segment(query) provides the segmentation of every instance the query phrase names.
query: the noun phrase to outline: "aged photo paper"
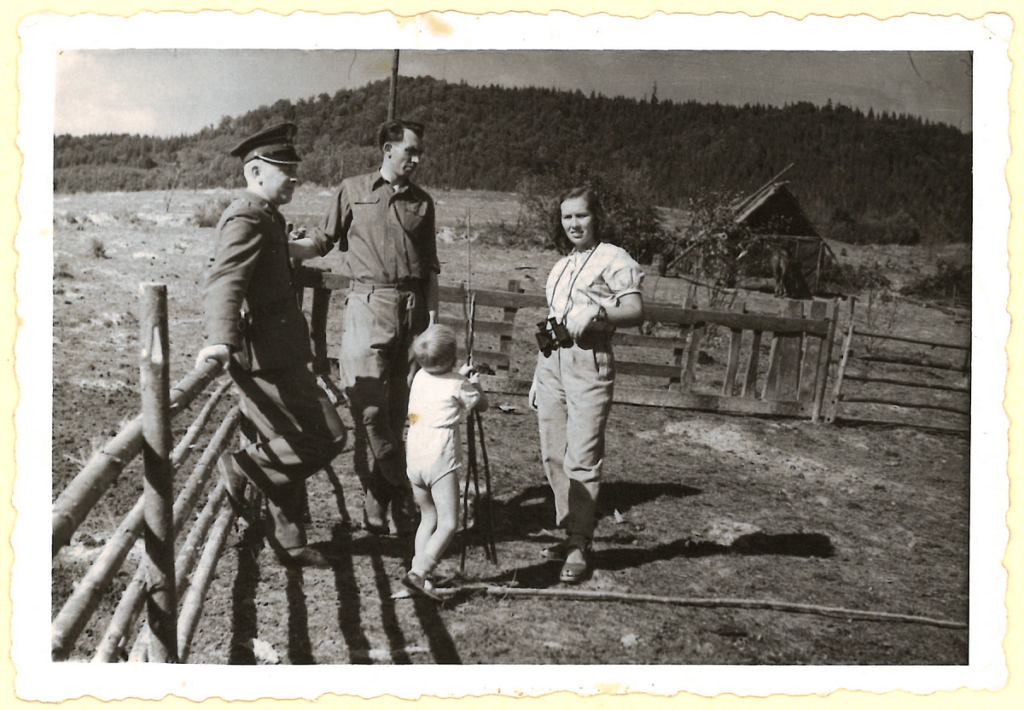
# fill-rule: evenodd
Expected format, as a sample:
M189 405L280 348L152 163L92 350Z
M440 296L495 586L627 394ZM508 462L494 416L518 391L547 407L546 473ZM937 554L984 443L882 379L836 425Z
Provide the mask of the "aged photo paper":
M628 703L711 702L727 707L775 695L826 696L843 690L868 692L820 699L846 706L875 701L906 708L922 702L998 706L1000 695L989 695L1013 682L1008 660L1007 574L1003 564L1009 541L1008 416L1004 410L1010 290L1006 236L1010 228L1010 188L1004 170L1010 157L1011 17L997 12L969 18L911 14L879 21L868 16L788 18L780 14L756 17L740 14L704 16L660 13L638 19L607 14L582 17L566 12L473 15L447 11L400 18L388 12L324 15L300 10L286 16L260 10L245 15L225 12L139 14L129 17L48 14L43 7L3 31L18 34L21 48L5 57L17 67L17 91L7 101L18 109L11 132L24 159L19 181L3 176L17 198L18 220L3 219L17 252L17 356L16 473L9 475L13 507L3 513L12 522L10 592L11 671L3 675L15 693L4 707L24 701L61 702L136 699L159 700L173 708L212 698L235 700L331 698L327 701L344 706L349 695L365 698L505 698L474 702L494 708L513 697L532 704L622 700ZM969 118L973 140L973 195L972 252L969 615L967 637L968 661L963 665L770 666L766 665L488 665L471 671L448 665L299 666L281 665L237 666L59 662L51 661L51 492L53 347L54 197L53 171L58 54L107 50L392 50L672 51L963 52L972 56L973 96ZM786 697L762 701L772 707L788 707ZM867 693L906 692L880 700ZM558 690L574 694L544 698Z

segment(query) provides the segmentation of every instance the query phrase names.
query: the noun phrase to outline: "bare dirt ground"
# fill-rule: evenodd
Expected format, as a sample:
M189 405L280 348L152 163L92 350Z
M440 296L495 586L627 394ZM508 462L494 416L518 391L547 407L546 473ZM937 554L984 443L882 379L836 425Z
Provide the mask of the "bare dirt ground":
M903 427L837 426L616 405L612 413L594 559L597 571L582 589L687 597L767 599L968 621L969 445L968 437ZM966 664L968 632L904 623L864 622L778 612L458 595L442 604L393 597L412 551L410 539L371 536L357 526L362 497L347 451L334 461L330 474L310 478L311 539L331 541L345 561L335 570L286 571L275 564L269 549L242 546L238 532L219 564L189 662L221 664L463 663L692 664ZM58 495L94 451L138 411L138 283L152 280L169 284L173 381L188 373L201 340L199 287L203 265L212 254L214 231L187 224L196 205L230 195L228 191L57 196L55 200L54 283L53 497ZM542 561L538 550L555 539L552 502L541 470L535 417L520 397L494 395L510 412L493 409L483 418L493 481L498 565L487 563L475 535L460 535L438 572L454 585L478 581L557 589L558 564ZM477 287L503 288L511 278L536 291L556 257L553 252L474 246L442 242L443 284L472 280ZM136 461L86 520L72 544L54 560L51 603L54 616L109 534L142 492L140 466ZM468 210L474 226L515 221L517 208L510 195L437 192L440 226L457 231ZM969 326L939 312L904 306L903 332L929 331L963 342ZM72 658L87 660L139 558L133 552ZM309 187L284 212L296 223L316 223L330 193ZM936 254L893 250L888 263L929 268ZM340 298L333 299L332 333L336 344ZM522 377L529 377L529 356L513 360ZM850 258L871 258L879 249L850 250ZM468 544L466 569L460 573L458 554ZM187 415L175 423L175 437L187 426ZM337 269L341 262L332 254L324 265Z

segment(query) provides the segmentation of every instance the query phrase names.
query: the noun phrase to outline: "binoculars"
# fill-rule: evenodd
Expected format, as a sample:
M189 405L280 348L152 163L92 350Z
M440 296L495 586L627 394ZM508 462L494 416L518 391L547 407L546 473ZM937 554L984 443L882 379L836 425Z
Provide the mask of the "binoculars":
M560 347L565 348L571 347L574 342L565 325L552 317L537 324L538 331L535 335L539 349L543 353L545 357L549 356L552 352Z

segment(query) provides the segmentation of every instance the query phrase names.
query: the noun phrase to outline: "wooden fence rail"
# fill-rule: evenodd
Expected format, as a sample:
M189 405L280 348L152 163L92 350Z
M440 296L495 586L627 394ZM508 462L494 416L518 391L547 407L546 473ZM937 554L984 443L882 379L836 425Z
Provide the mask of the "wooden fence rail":
M611 341L616 348L615 372L648 380L644 383L618 382L615 389L615 402L730 413L809 417L816 422L822 412L839 303L782 301L780 314L748 313L742 303L727 311L694 308L688 299L682 305L651 303L645 305L646 320L658 324L658 331L675 330L667 335L646 335L633 332L617 332ZM525 395L529 392L536 349L534 338L537 322L544 319L547 304L542 294L521 292L518 281L510 281L506 290L473 290L477 315L473 328L478 337L473 360L494 370L480 379L488 391ZM312 336L315 346L318 372L328 372L325 328L330 292L349 288L347 277L303 266L296 273L297 286L313 290ZM716 328L729 330L728 358L721 381L707 382L700 369L709 334ZM441 320L461 334L465 329L467 292L464 286L440 286ZM500 309L500 321L480 316L481 309ZM766 359L763 355L762 341L770 344ZM496 347L480 342L489 338Z
M944 412L960 416L953 421L927 421L929 427L964 432L970 428L970 383L971 349L969 345L875 332L857 327L853 321L853 302L851 302L851 313L825 422L832 423L840 419L875 421L900 424L919 424L912 418L915 412L923 411ZM857 352L855 342L865 347L878 341L901 344L905 352ZM885 408L886 416L866 413L858 405ZM937 357L932 353L937 350L951 352L955 357ZM849 392L849 382L857 383L856 391ZM872 385L885 385L884 392ZM956 359L958 353L963 353L962 361ZM922 353L926 348L930 354Z
M52 555L65 546L96 503L140 450L146 452L146 491L117 528L53 621L50 648L54 660L66 659L140 535L147 529L146 555L123 594L93 656L94 663L120 660L187 661L203 604L234 515L220 482L213 489L175 557L174 543L187 526L222 453L229 447L241 418L237 405L224 417L171 506L172 475L183 466L232 384L223 380L175 447L171 448L170 422L213 382L220 368L213 361L195 370L170 389L167 380L166 290L147 284L140 367L144 392L143 412L100 449L58 497L52 508ZM626 377L614 390L617 402L728 413L821 418L838 322L838 302L781 300L779 313L750 313L742 302L725 311L695 308L687 298L682 304L647 303L647 331L615 333L616 371ZM852 303L849 326L842 347L826 421L835 421L841 402L881 404L970 414L968 408L939 401L911 403L886 396L842 393L843 380L969 395L970 386L960 383L926 383L891 375L847 371L852 362L924 367L969 375L970 347L862 331L852 325ZM473 290L474 313L482 309L500 312L498 319L474 316L475 361L490 368L481 381L489 391L525 395L529 391L536 352L533 335L547 308L543 295L522 293L517 281L509 281L506 291ZM311 328L315 372L329 373L327 330L331 291L348 288L347 278L303 266L295 273L300 305L306 288L312 289ZM965 363L890 353L855 354L851 344L856 336L925 347L966 351ZM440 287L441 321L465 334L469 292L463 287ZM713 337L728 340L724 347L725 363L715 363L707 353ZM145 604L148 611L129 653L127 645Z
M51 630L51 653L54 660L65 660L73 649L75 642L95 611L114 577L121 568L131 549L144 529L144 495L123 520L79 583L54 620ZM180 534L210 478L220 453L231 443L231 436L237 430L239 418L238 408L234 407L221 423L176 499L173 508L174 536ZM122 605L144 604L148 567L144 561L136 572L140 596L135 597L133 592L123 595L111 627L122 622L117 620ZM100 646L114 644L114 648L102 651L103 656L112 659L120 640L114 637L106 639L117 631L109 627ZM134 609L129 622L137 619L138 609ZM179 570L176 577L190 569Z
M52 556L69 543L74 533L98 501L115 481L127 465L141 452L143 444L143 423L141 414L125 426L94 454L86 465L59 496L52 506ZM193 370L170 390L170 410L172 419L186 409L191 403L217 376L220 367L215 363L211 362L204 366Z
M142 304L140 361L142 412L92 458L54 502L52 519L54 555L68 543L77 528L131 460L142 450L144 457L144 493L116 529L53 620L51 630L51 653L53 660L66 660L140 535L145 535L145 555L117 608L93 660L108 661L120 658L143 605L147 608L147 623L137 639L144 638L146 660L154 662L179 662L182 648L187 655L209 583L223 546L234 511L223 505L225 497L222 486L215 487L198 521L194 523L185 544L175 558L175 540L187 526L220 458L237 430L241 416L237 405L224 417L173 503L173 477L195 450L195 445L232 383L227 380L217 387L176 446L172 446L171 420L212 383L220 367L213 362L195 370L172 390L169 385L169 347L166 287L161 284L141 284ZM178 616L179 593L187 589L181 620Z
M200 494L210 477L219 456L230 443L231 436L237 431L241 413L236 405L228 414L222 422L175 503L174 512L175 538L181 533L198 500ZM143 604L147 570L145 564L140 564L120 601L97 649L94 661L116 661L119 654L123 651L125 642L137 620ZM206 540L213 517L223 502L224 492L216 490L209 497L206 507L194 523L174 562L176 588L180 593L188 589L198 550Z

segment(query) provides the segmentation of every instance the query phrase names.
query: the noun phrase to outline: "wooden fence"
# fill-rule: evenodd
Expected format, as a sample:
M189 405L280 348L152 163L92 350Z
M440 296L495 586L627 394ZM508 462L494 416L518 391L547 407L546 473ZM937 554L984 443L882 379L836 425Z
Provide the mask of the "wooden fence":
M116 661L128 652L127 647L145 605L148 617L137 634L130 659L169 662L186 661L206 593L234 516L220 482L211 489L198 519L191 520L221 453L230 445L240 417L237 405L222 419L177 496L172 502L172 480L196 449L196 444L232 384L227 379L217 385L176 446L171 439L170 420L185 410L216 378L218 367L214 362L195 370L171 389L168 380L169 347L165 285L142 284L143 306L140 355L142 412L96 453L56 500L52 509L52 554L55 558L106 491L141 451L144 459L144 493L116 529L51 623L51 653L53 660L66 660L139 537L144 534L146 554L123 594L95 652L93 661ZM175 556L175 541L187 527L190 531Z
M784 300L778 314L748 313L742 303L727 311L696 309L686 300L682 305L646 303L646 319L658 323L658 332L669 331L668 335L616 332L612 341L616 349L616 373L626 376L616 383L615 402L728 413L808 417L817 422L822 412L838 309L838 302ZM506 291L475 290L474 361L495 373L481 377L486 390L509 394L527 394L531 385L536 349L534 338L537 323L545 318L546 306L544 295L522 293L518 281L510 281ZM297 286L313 289L311 328L317 372L325 375L330 369L327 353L326 323L331 291L348 289L350 280L337 274L305 267L297 270ZM467 292L465 287L440 287L441 321L461 332L465 331ZM725 368L702 368L711 331L728 331ZM483 309L496 313L488 319Z
M52 556L64 548L100 498L141 451L144 455L145 493L118 526L51 624L52 659L65 661L139 537L145 532L146 554L124 592L95 651L94 661L140 660L186 662L207 591L234 518L221 482L208 486L219 456L229 447L241 416L236 405L225 415L172 503L173 478L184 466L232 385L228 379L219 382L176 446L171 440L170 423L215 381L218 369L214 362L195 370L173 387L168 382L169 345L165 286L144 283L140 362L143 412L98 450L52 505ZM648 303L645 312L655 334L615 333L616 371L623 376L614 393L617 402L730 413L822 418L839 309L837 302L781 300L779 314L748 313L742 302L726 312L694 308L685 299L682 305ZM843 383L879 384L958 395L969 394L969 384L925 382L881 374L870 368L883 364L951 372L962 380L969 375L970 347L867 332L853 327L851 312L826 421L848 417L847 406L862 403L943 410L969 416L969 406L851 394ZM481 380L488 391L524 395L530 388L536 351L533 334L547 312L543 295L522 293L517 281L510 281L506 291L474 290L474 359L490 371ZM349 287L348 279L328 272L302 267L296 272L297 298L303 304L304 288L312 289L310 309L315 372L329 375L327 328L331 292ZM962 364L916 356L854 352L854 338L897 342L910 346L967 351ZM441 287L442 321L465 333L468 295L463 287ZM207 498L197 518L193 514L207 488ZM717 364L707 351L718 353L723 361ZM139 623L143 605L147 610L146 621ZM174 544L188 527L185 541Z
M853 323L853 300L851 300L849 324L846 332L826 417L827 424L841 420L901 424L965 432L970 430L970 383L971 349L968 345L874 332ZM922 414L930 414L923 420Z

